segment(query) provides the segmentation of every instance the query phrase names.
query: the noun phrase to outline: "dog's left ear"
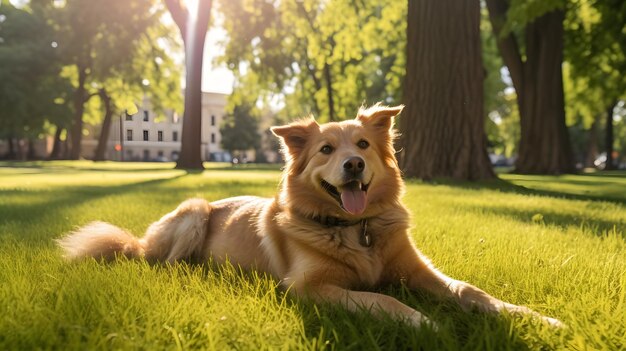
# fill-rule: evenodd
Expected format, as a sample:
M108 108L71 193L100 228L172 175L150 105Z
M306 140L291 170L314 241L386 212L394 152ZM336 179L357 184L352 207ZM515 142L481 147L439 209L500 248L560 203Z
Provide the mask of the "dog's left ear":
M389 133L393 127L394 119L403 109L405 105L392 106L385 106L378 103L373 106L366 108L361 107L358 112L356 119L360 121L365 127L373 128L379 131Z
M309 118L297 121L284 126L275 126L270 129L273 134L280 138L284 147L289 154L296 155L304 149L312 133L319 130L319 126L315 120L311 117Z

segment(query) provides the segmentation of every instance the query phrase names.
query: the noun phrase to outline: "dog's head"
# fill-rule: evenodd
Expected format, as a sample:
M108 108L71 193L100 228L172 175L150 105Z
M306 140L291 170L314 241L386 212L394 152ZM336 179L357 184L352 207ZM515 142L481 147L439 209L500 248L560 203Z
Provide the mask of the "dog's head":
M361 107L355 119L341 122L333 122L320 125L312 118L302 120L283 126L272 128L272 132L281 139L283 155L287 161L283 181L284 190L281 195L281 202L307 215L328 215L351 218L362 218L372 216L389 204L395 204L402 192L402 182L395 155L393 142L396 135L393 129L393 118L402 111L403 106L389 107L378 104L366 109Z

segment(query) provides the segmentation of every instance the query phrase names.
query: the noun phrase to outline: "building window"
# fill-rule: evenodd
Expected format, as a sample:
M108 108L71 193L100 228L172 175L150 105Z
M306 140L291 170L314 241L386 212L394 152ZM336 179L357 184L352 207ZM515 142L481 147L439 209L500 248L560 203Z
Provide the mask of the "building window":
M127 129L126 134L126 140L128 141L132 141L133 139L133 130L131 129Z
M128 121L132 121L132 115L131 115L126 112L125 113L125 120Z
M215 133L211 133L211 143L214 144L215 144L215 138L216 140L215 136Z
M160 150L157 152L158 157L162 157L164 156L164 152Z
M158 131L157 133L159 143L160 142L164 141L163 140L163 131Z
M178 133L177 131L173 131L172 138L172 139L174 142L178 141Z
M216 121L215 120L215 115L211 115L211 126L215 126Z
M171 154L171 158L173 161L177 161L179 156L179 152L177 151L172 151Z
M144 141L148 141L149 139L149 137L148 130L143 130L143 139Z
M148 161L150 157L150 153L149 150L143 150L143 159L144 161Z
M143 121L148 122L149 120L149 114L148 110L145 110L143 111L144 113Z

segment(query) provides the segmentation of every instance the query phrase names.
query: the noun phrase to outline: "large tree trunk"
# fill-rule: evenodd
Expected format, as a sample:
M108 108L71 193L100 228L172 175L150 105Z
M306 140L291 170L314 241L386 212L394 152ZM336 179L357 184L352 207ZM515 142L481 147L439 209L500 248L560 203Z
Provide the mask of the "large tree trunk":
M105 154L111 127L113 111L112 110L111 97L107 94L106 89L103 88L98 91L105 110L105 114L97 146L94 157L94 161L105 161Z
M69 154L69 158L73 160L77 160L80 158L82 137L83 123L84 105L87 98L87 92L85 86L87 75L87 70L83 67L79 66L78 69L79 76L78 81L78 86L74 94L74 116L71 131L71 142Z
M561 174L575 171L572 149L565 121L564 99L562 74L563 48L563 28L564 10L555 10L535 19L526 26L525 33L526 52L524 61L513 32L503 37L501 33L509 6L505 0L487 0L490 18L499 49L505 64L509 70L516 93L520 116L521 135L518 158L516 164L516 172L532 174Z
M185 46L186 72L186 81L183 126L181 144L181 151L176 167L186 169L203 169L203 163L201 151L202 119L202 97L201 86L204 43L208 27L212 2L211 0L198 0L198 8L187 11L178 0L164 0L182 35Z
M613 115L614 107L617 103L613 103L606 111L606 119L605 142L605 147L606 157L605 170L615 170L616 167L613 155L614 151L614 142L613 119Z
M404 99L406 106L403 115L399 120L402 134L400 165L407 176L429 179L436 177L447 177L466 180L488 179L495 177L486 152L483 106L483 72L479 26L480 22L480 4L478 0L466 1L443 0L439 1L409 1L407 35L407 66L404 87Z
M516 164L516 172L531 174L555 174L570 173L575 171L572 148L565 120L564 98L562 73L563 51L563 29L564 11L553 11L536 19L526 26L526 62L524 63L522 88L518 90L518 104L520 108L521 134L518 160Z

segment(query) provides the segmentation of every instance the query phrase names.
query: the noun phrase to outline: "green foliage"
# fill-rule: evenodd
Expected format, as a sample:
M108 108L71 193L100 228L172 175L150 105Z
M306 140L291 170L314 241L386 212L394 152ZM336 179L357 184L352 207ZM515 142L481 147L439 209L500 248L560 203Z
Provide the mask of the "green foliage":
M233 154L237 151L244 151L252 149L258 149L260 145L261 137L259 133L259 121L258 111L252 105L246 104L241 104L234 107L233 111L225 116L222 126L220 126L220 132L222 136L221 144L222 148L229 151Z
M320 305L286 296L273 278L227 266L176 264L150 265L142 261L120 260L112 265L89 261L72 264L63 261L52 240L92 220L110 221L140 236L148 225L189 197L202 197L211 201L244 194L273 197L281 175L277 169L224 170L224 164L215 165L202 175L171 169L174 164L51 162L47 163L0 163L0 311L0 349L62 349L66 350L133 349L279 349L298 350L359 349L434 350L623 349L626 344L626 273L626 177L624 172L554 177L502 175L504 182L477 184L457 183L445 184L409 182L404 200L413 216L414 225L411 234L416 244L446 274L473 283L497 297L561 319L569 328L558 331L525 318L509 316L494 317L477 312L465 313L450 300L439 301L426 294L411 293L399 287L382 290L425 313L440 324L439 331L418 331L389 319L379 321L367 313L349 313L336 306Z
M276 2L257 0L220 1L219 10L224 16L224 24L229 36L223 60L235 71L239 89L250 89L261 92L260 99L277 94L281 95L284 108L283 114L290 118L299 117L308 112L314 113L323 120L328 120L330 112L329 92L332 96L335 118L352 118L357 107L364 103L380 101L397 104L400 100L400 86L404 69L404 28L406 21L406 3L394 1L366 1L356 2L334 1L323 2L316 0Z
M62 120L69 112L67 96L69 83L59 75L61 65L52 30L44 17L28 8L16 8L8 2L4 2L0 8L0 15L4 19L0 23L0 137L22 137L35 138L44 131L44 120Z

